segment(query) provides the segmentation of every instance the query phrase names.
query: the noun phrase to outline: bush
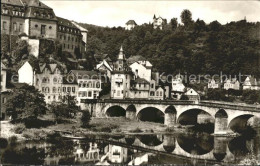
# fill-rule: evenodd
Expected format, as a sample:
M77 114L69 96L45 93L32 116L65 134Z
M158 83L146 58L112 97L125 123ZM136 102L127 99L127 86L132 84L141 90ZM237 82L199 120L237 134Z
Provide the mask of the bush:
M110 124L106 125L108 126L96 126L92 128L93 131L98 132L112 132L113 129L117 129L120 127L118 125Z
M19 126L17 126L13 129L15 134L22 134L25 129L25 125L23 124L16 124Z
M83 111L81 119L82 124L82 128L83 126L84 128L89 126L89 121L90 123L91 117L90 112L88 110L84 110L86 111Z
M144 132L139 128L138 127L136 128L137 129L131 130L128 132L135 133L139 133Z
M7 139L4 138L0 138L0 149L3 149L7 147L8 143Z

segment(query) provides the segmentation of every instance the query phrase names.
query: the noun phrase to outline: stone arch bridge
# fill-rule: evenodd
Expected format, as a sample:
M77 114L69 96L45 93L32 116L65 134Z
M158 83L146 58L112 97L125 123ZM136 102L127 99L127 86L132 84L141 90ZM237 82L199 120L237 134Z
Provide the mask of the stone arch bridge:
M173 126L180 122L180 120L184 117L192 121L196 121L199 114L207 115L213 119L215 125L214 134L218 134L222 135L226 134L231 130L241 127L245 127L248 121L251 117L260 118L260 106L229 103L225 103L204 101L191 101L155 100L132 100L128 99L123 100L107 99L99 100L81 100L81 108L90 110L93 117L108 117L107 111L115 106L120 108L126 112L126 118L135 119L141 114L144 109L149 108L154 108L158 110L164 114L164 124L168 126Z

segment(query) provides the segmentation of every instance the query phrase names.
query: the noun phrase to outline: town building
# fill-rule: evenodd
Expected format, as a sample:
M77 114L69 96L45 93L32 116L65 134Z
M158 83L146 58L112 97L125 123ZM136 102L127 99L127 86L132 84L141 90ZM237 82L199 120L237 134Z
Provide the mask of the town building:
M175 99L179 100L184 93L185 91L185 85L183 84L183 80L181 75L180 74L176 75L176 76L172 78L172 83L171 96L174 100Z
M137 26L136 22L134 20L130 20L126 22L125 27L126 30L133 30L131 29L135 28L135 26Z
M105 60L104 59L101 63L97 64L96 68L99 72L100 71L101 74L105 77L109 79L111 79L111 73L113 70L112 66Z
M108 160L111 162L109 163L122 164L128 161L128 149L126 148L114 145L109 145L105 148L104 152L108 154Z
M188 97L189 100L194 100L192 101L196 100L200 100L200 96L199 93L192 88L187 88L186 92L183 94Z
M34 85L35 77L35 67L28 61L23 61L25 62L21 62L20 67L18 70L18 82L21 83L25 83L29 85Z
M149 98L150 84L146 79L142 78L137 78L133 80L132 79L130 95L129 97L132 98L143 99L147 99Z
M63 80L63 76L65 73L65 69L61 66L55 63L42 63L39 65L39 69L35 76L35 82L34 86L42 93L44 94L46 103L51 104L49 103L59 101L61 100L63 96L67 95L67 89L63 88L63 83L62 85Z
M160 17L156 17L154 14L153 21L153 28L156 29L158 28L162 30L165 24L166 25L167 24L167 20L159 16Z
M1 92L3 92L7 90L7 85L6 87L7 79L7 68L1 61Z
M75 22L71 22L80 30L82 37L82 42L81 40L84 50L85 52L86 50L87 41L88 35L88 30L85 28L84 28ZM83 52L83 48L81 51Z
M73 56L76 51L77 51L78 48L78 52L82 52L82 47L86 45L84 44L83 46L82 41L82 35L80 30L70 21L66 19L59 17L57 17L58 23L58 29L57 33L58 35L57 37L62 46L62 51L66 51L72 54ZM85 50L84 48L83 51Z
M210 79L208 82L208 89L216 89L221 88L221 83L220 79Z
M256 78L252 76L248 76L248 78L247 76L243 84L243 90L259 90L260 88L260 84L259 86Z
M24 32L30 37L43 38L52 39L56 39L57 37L57 19L54 12L52 8L49 7L40 1L38 0L22 0L24 6L25 12L25 18L24 16L25 21L24 28Z
M228 79L224 81L224 89L227 90L232 89L236 90L240 90L240 82L235 78L231 78L233 79Z
M137 61L130 65L130 69L131 68L133 73L134 73L135 78L142 78L149 82L151 81L152 68L152 64L148 61L144 60L145 61Z
M121 47L116 63L114 65L114 69L111 74L111 98L114 99L122 99L129 98L130 88L130 82L132 78L132 73L131 68L129 68L126 62L126 61L122 46Z
M96 99L99 97L99 93L100 93L102 89L101 84L102 84L101 79L100 73L99 73L96 71L75 70L71 70L68 75L74 80L77 80L78 87L77 96L77 100L80 105L81 99Z
M1 0L1 34L14 35L18 35L24 32L25 18L25 10L23 2L20 0Z

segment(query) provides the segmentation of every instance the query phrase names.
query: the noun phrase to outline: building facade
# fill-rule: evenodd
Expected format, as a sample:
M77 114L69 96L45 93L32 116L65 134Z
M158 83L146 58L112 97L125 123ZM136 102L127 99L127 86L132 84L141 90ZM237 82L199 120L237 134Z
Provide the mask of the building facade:
M224 89L227 90L232 89L236 90L240 90L240 82L235 78L231 79L227 79L225 82L224 80Z
M76 70L71 70L69 73L69 78L70 76L73 80L77 80L78 87L77 96L77 100L80 105L81 98L82 99L95 99L99 98L99 93L100 93L102 89L101 85L101 78L99 73L95 71Z
M133 20L128 20L130 21L126 22L125 27L126 30L133 30L131 29L135 28L135 26L137 26L136 22Z
M125 56L123 50L123 48L121 47L117 60L114 66L114 69L111 74L111 98L114 99L122 99L129 98L130 94L130 84L132 77L132 72L130 68L128 66L126 62Z
M259 86L256 78L252 76L248 76L248 78L247 76L243 84L243 90L259 90L260 88L260 86Z
M65 51L66 51L74 55L75 51L75 49L78 49L79 52L81 52L84 46L82 43L82 35L80 30L70 21L66 19L59 17L57 17L58 23L58 29L57 33L58 35L57 37L62 46L62 50ZM84 48L83 51L85 50Z
M159 16L160 17L156 17L154 14L153 21L153 28L156 29L158 28L162 30L165 24L166 25L167 24L167 20Z
M152 69L152 64L148 61L137 61L130 65L130 69L131 68L133 73L134 73L135 78L142 78L149 82L151 81Z

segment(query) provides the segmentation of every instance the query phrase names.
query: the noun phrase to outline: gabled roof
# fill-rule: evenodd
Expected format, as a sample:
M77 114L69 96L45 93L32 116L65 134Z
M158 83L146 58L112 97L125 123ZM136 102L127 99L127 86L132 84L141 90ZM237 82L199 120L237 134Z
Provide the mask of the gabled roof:
M79 29L72 23L73 22L69 20L64 18L60 17L57 16L58 24L59 25L65 26L70 28Z
M1 4L5 4L19 6L23 7L24 5L21 0L1 0Z
M111 71L113 70L111 66L108 64L106 60L103 60L102 63L101 63L97 65L97 69L99 69L102 65L103 67L103 65Z
M149 84L150 84L146 79L142 78L139 78L138 76L138 78L134 80L134 83Z
M136 56L131 56L127 59L127 63L129 64L133 64L135 62L140 61L144 61L147 59L140 55L134 55Z
M22 1L26 7L26 5L29 7L37 7L39 8L52 9L46 5L39 0L22 0Z
M80 29L81 32L87 32L89 31L85 28L84 28L75 22L73 20L72 23L79 29Z
M133 20L128 20L130 21L126 22L126 25L137 25L135 21Z

